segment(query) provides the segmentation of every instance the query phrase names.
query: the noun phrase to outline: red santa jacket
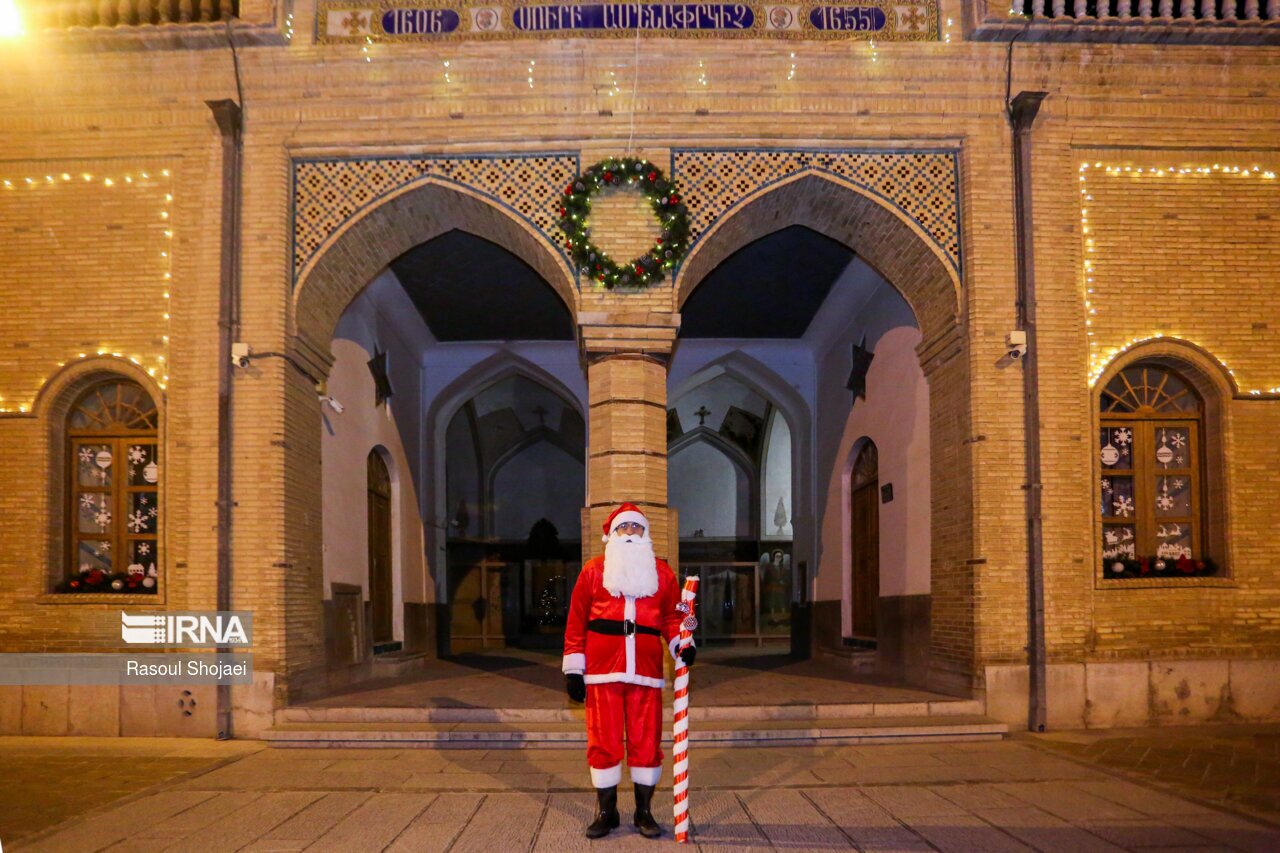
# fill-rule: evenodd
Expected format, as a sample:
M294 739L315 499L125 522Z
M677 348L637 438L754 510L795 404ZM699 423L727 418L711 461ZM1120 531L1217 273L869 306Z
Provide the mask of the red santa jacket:
M660 688L664 686L663 659L665 652L675 657L683 614L676 609L680 596L677 578L671 567L661 559L657 560L658 590L653 595L637 598L622 595L614 596L603 585L603 557L597 557L587 563L578 578L572 594L566 629L562 670L566 673L582 672L586 683L624 682ZM619 633L605 633L589 628L592 620L609 620L596 626L611 631L618 630L616 623L633 622L637 629L632 634L624 625ZM656 634L646 629L657 629Z

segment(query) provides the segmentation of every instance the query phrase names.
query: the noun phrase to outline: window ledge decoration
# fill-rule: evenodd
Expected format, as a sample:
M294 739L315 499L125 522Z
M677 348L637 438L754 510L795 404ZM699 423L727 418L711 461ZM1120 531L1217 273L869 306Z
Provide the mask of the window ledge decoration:
M1129 559L1131 558L1108 559L1104 558L1104 579L1109 580L1190 578L1199 577L1217 577L1219 570L1217 566L1211 559L1198 560L1182 556L1176 559L1149 558Z
M141 595L154 595L157 590L156 570L154 564L145 572L105 572L99 569L93 569L61 582L54 588L58 594L106 593Z
M565 247L579 271L608 289L616 287L644 287L660 281L681 259L689 247L690 227L687 208L676 186L654 165L646 160L626 157L603 160L587 169L565 187L560 214L560 226L567 237ZM650 202L662 233L648 252L621 264L611 258L592 241L587 221L590 214L591 198L603 189L635 187Z

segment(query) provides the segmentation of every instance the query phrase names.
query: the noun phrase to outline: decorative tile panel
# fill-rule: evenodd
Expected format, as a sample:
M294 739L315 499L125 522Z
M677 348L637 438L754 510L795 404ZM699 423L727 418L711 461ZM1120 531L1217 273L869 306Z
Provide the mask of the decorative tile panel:
M802 172L827 174L859 187L897 208L923 230L945 255L958 278L961 274L960 210L957 150L892 150L742 149L673 149L670 175L677 181L689 208L695 243L715 223L743 199L768 186Z
M564 258L558 225L561 191L581 170L577 153L553 152L533 154L294 159L293 164L293 206L292 265L294 281L323 244L346 224L390 194L428 178L466 188L484 196L523 219L548 238L550 245Z

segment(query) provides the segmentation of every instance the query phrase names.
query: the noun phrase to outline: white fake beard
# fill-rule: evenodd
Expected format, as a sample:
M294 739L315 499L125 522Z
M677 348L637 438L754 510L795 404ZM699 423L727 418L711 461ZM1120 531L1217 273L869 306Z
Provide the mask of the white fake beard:
M612 535L605 546L603 585L613 596L626 595L638 598L653 595L659 587L653 543L647 532L643 537L635 536Z

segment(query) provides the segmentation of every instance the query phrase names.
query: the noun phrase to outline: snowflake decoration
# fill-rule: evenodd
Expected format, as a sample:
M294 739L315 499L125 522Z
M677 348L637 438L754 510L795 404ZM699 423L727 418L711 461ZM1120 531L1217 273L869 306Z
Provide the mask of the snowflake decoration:
M146 517L142 511L136 511L129 516L128 523L129 530L134 533L139 533L146 527L147 523Z
M139 498L139 504L144 506L148 504L149 500L147 496L144 495Z
M153 518L157 517L158 513L158 509L155 507L150 507L148 511L148 517Z
M1113 506L1117 515L1124 516L1132 515L1134 508L1133 500L1127 496L1120 496L1113 502Z
M110 511L100 508L94 516L94 522L101 527L105 527L109 525L112 517Z
M1186 443L1186 437L1179 433L1175 433L1170 440L1173 446L1180 449L1183 448Z
M1181 466L1185 464L1185 457L1181 456L1176 456L1174 460L1176 465Z
M1166 494L1159 496L1156 501L1158 508L1164 511L1169 511L1174 508L1175 502L1173 498Z
M85 509L93 509L96 505L95 497L91 494L81 494L80 501L81 507Z
M95 547L95 555L101 556L110 552L111 548L111 543L108 541L104 541Z
M141 446L131 446L128 452L128 458L130 462L137 464L142 462L145 460L146 456L145 452Z
M1176 491L1183 489L1185 484L1182 479L1174 479L1171 483L1172 488Z
M1112 487L1111 482L1109 478L1101 478L1101 489L1104 491L1111 491Z
M91 449L87 447L81 447L78 454L80 461L87 464L93 462L94 455Z
M1120 428L1115 433L1115 443L1123 447L1129 445L1132 440L1132 431L1127 428Z
M148 555L150 552L150 544L146 542L142 542L138 544L137 549L138 554L143 555Z

